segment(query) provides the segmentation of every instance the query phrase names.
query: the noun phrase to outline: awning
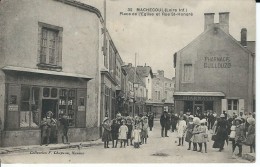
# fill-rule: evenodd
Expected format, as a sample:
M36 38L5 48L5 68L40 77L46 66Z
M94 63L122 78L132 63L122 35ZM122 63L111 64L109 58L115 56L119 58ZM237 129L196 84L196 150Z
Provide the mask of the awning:
M226 95L222 92L174 92L173 96L212 96L210 97L215 96L213 97L220 96L224 96Z
M4 71L11 71L26 72L30 73L43 74L59 76L71 77L87 79L93 79L93 78L87 75L81 74L72 73L60 72L54 71L44 70L29 68L22 67L10 66L6 66L1 69Z

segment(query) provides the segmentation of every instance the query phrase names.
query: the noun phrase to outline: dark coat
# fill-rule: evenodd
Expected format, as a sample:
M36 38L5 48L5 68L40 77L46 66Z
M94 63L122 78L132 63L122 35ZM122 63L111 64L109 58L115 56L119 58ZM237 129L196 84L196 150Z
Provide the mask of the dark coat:
M169 118L168 114L162 114L161 119L160 117L160 122L161 126L167 128L167 130L170 126L170 116Z
M121 125L117 123L113 123L111 126L111 132L112 138L113 140L117 140L118 138L118 133L120 126Z
M148 123L149 127L153 127L154 121L154 115L148 115Z
M219 120L217 124L216 135L216 139L213 145L213 148L223 148L224 146L225 140L229 139L228 138L228 121L224 119L220 119L222 120Z

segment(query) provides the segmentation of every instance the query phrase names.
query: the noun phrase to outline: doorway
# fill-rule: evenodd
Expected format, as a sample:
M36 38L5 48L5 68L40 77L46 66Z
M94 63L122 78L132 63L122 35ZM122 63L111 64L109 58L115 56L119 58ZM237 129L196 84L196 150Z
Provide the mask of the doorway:
M42 118L45 117L48 111L52 111L53 115L53 118L56 119L58 118L58 111L57 113L58 107L58 100L52 99L43 99L42 102L42 111L41 116Z

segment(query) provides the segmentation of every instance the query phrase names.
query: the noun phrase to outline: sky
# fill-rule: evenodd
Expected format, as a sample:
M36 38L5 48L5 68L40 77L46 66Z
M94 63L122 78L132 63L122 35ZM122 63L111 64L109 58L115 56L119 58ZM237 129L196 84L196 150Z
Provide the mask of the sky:
M215 13L215 22L218 23L218 12L230 12L229 24L229 28L230 33L235 39L240 40L240 32L242 28L247 28L247 37L248 41L255 41L256 35L255 0L184 0L186 1L178 0L106 0L107 8L107 28L120 55L126 64L130 63L135 64L135 53L137 53L137 65L146 65L151 66L154 73L158 70L164 70L166 77L170 78L174 77L173 58L173 54L187 45L204 31L204 13ZM120 15L120 11L126 13L128 8L132 8L134 13L137 8L161 8L176 9L183 8L187 9L187 12L193 14L193 16L130 16ZM85 3L96 7L104 14L104 0L79 0Z

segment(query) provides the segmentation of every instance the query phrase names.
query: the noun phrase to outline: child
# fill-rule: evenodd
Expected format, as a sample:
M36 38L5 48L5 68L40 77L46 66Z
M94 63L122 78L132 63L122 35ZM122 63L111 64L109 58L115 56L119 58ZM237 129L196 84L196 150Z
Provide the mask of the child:
M145 115L143 118L142 125L142 133L141 131L142 135L141 134L142 138L142 143L144 144L145 143L146 144L147 143L148 133L148 119Z
M193 120L193 121L195 125L194 124L193 135L193 140L192 138L193 144L193 151L197 151L197 144L199 141L199 136L200 130L199 132L200 128L200 119L197 117L196 116Z
M193 119L194 118L193 115L190 115L189 117L189 121L186 128L186 134L185 141L189 143L188 151L189 150L191 150L191 143L192 143L191 139L193 134L192 134L194 126Z
M255 119L253 118L248 118L247 121L249 125L248 130L247 138L245 142L245 144L250 146L250 153L256 152L255 151Z
M133 131L132 136L134 143L134 148L140 148L140 145L139 144L141 140L141 131L138 125L135 125L135 129Z
M243 142L245 138L244 133L244 127L240 124L242 124L242 122L241 118L237 117L235 120L236 129L235 132L235 140L232 144L232 148L233 152L234 155L235 148L238 147L239 149L239 153L236 155L240 157L242 156L242 142Z
M201 123L200 127L199 140L199 145L200 149L199 152L203 153L202 149L203 145L202 147L203 143L205 148L205 153L207 153L207 149L208 135L208 129L206 123L207 122L206 119L203 119L199 122Z
M119 135L118 139L119 139L121 144L120 148L122 148L122 144L124 141L124 148L126 146L127 136L128 131L128 127L124 124L126 124L126 122L123 118L122 123L122 124L119 129Z
M103 124L102 125L104 129L102 137L102 141L104 142L104 148L109 148L108 145L110 143L108 142L112 140L111 133L111 128L109 122L109 120L106 116L103 121Z
M131 138L131 134L133 129L132 121L131 117L128 116L127 119L127 124L126 124L128 128L127 139L127 146L129 146L129 141L130 139L130 144L133 145L132 142Z
M113 122L111 126L111 130L112 140L112 144L113 144L112 148L116 148L118 143L118 133L120 126L120 122L118 122L115 120L113 120ZM114 142L116 139L116 145Z
M183 146L184 136L186 128L186 121L184 120L184 116L182 116L181 118L180 116L177 126L177 137L179 138L179 142L178 146L182 146L181 145Z

